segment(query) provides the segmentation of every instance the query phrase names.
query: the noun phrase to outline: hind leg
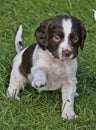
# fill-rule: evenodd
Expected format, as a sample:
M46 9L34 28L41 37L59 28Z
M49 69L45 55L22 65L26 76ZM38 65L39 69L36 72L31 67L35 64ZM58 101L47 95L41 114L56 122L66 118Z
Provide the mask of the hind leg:
M24 84L26 83L26 79L20 74L20 72L15 73L17 72L14 73L14 70L12 70L10 79L9 86L7 90L7 97L10 99L14 97L18 100L20 99L18 95L21 89L24 88Z

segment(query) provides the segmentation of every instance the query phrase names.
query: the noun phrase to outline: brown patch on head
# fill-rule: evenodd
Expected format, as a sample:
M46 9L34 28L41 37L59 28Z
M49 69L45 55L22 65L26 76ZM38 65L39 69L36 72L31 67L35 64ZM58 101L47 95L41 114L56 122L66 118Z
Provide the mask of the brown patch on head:
M36 44L33 44L29 46L24 52L22 56L22 61L19 67L19 69L22 75L27 78L28 74L31 73L32 61L33 53L36 46Z
M84 43L86 38L86 30L82 22L78 19L72 16L71 15L72 23L73 23L72 26L72 30L74 42L75 43L80 46L80 47L82 51L84 47ZM74 32L75 32L75 33L74 34Z
M66 19L70 16L66 15L59 15L50 19L48 19L42 22L38 28L36 29L35 33L36 39L38 43L42 49L46 49L46 48L50 50L54 47L55 45L54 43L56 42L56 44L59 42L60 42L57 37L58 36L61 38L65 37L64 36L63 32L62 29L63 31L62 24L62 20L65 18ZM51 42L52 41L52 37L55 37L53 38L53 42L54 45L51 45L53 44L49 42ZM53 46L52 48L51 46Z
M82 35L81 36L82 38L80 46L80 47L82 51L84 47L84 43L86 38L86 31L84 26L82 22L81 24L81 29Z
M52 19L48 19L48 20L43 21L40 25L36 30L35 33L36 39L38 43L42 49L46 49L46 48L48 44L48 30L49 24L51 20Z
M61 24L63 17L61 14L60 16L52 17L54 18L43 21L37 29L36 28L35 34L37 41L37 42L42 49L45 50L47 48L54 56L58 58L57 51L57 47L58 49L59 44L61 41L61 40L64 36L63 29Z

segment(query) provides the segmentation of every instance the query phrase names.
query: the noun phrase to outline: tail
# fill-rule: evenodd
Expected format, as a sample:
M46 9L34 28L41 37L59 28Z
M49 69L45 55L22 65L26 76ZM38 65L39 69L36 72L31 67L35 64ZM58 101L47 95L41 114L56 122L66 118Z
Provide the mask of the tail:
M20 25L15 38L15 42L16 52L18 53L25 48L23 46L22 43L22 34L23 30L22 25Z

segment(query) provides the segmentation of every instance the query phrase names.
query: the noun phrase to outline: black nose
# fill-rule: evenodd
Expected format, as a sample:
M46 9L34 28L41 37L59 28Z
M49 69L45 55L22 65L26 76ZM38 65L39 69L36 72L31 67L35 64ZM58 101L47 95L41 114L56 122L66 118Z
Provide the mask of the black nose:
M62 57L69 57L72 53L70 50L66 49L67 50L62 50Z

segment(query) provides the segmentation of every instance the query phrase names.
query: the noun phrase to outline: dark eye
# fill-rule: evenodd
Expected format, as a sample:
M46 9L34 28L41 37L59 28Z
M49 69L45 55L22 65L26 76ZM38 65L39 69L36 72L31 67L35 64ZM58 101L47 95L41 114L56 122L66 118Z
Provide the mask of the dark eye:
M59 42L61 40L60 36L57 35L53 37L53 39L55 42Z
M70 34L70 39L74 42L72 43L77 43L79 39L78 35L75 34L75 33L71 33L73 34Z
M75 43L78 42L79 38L76 34L73 38L73 42Z

